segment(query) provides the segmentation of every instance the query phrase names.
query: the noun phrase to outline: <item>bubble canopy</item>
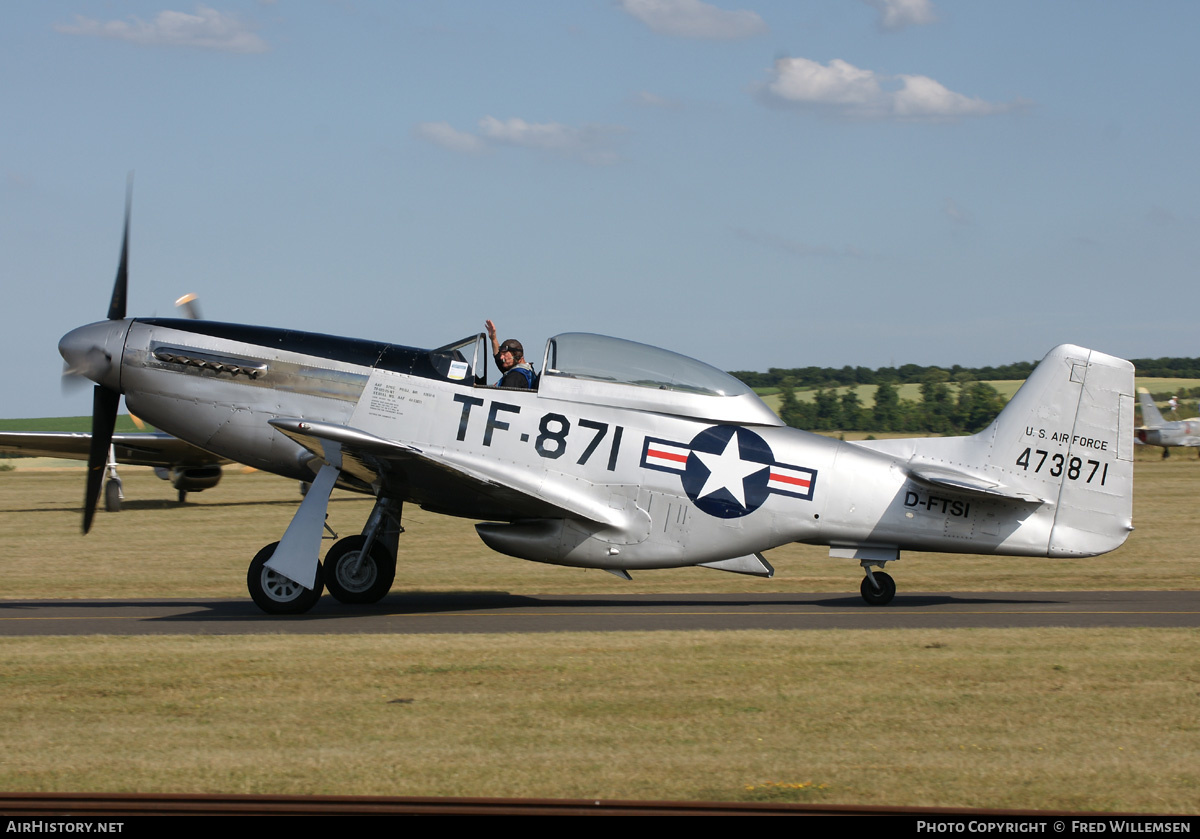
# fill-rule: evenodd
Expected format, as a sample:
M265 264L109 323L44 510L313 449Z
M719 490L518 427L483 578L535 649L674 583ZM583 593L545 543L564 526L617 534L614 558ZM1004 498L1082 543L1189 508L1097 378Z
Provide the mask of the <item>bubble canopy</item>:
M707 364L671 351L627 340L588 333L565 333L549 339L543 375L569 377L714 396L739 396L753 391L736 378Z
M749 387L728 373L681 354L633 341L590 333L563 333L547 341L540 386L542 394L581 397L590 395L598 402L664 410L669 413L691 413L716 419L776 425L781 422Z

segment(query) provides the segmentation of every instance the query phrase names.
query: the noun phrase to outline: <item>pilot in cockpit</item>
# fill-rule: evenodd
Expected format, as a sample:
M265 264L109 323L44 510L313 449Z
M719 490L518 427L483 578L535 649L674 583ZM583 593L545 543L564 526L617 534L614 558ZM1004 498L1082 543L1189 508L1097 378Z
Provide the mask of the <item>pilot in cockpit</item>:
M490 338L496 363L504 375L495 385L499 387L532 389L536 380L536 374L531 364L524 359L523 348L520 342L514 339L507 339L502 344L498 342L495 324L489 319L486 323L487 332Z

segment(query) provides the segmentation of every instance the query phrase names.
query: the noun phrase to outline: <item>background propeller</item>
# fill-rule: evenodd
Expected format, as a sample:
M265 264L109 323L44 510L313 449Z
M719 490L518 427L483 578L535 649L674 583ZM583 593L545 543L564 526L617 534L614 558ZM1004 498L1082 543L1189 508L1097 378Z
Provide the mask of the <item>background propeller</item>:
M120 397L120 393L97 384L93 391L92 427L82 527L85 534L90 530L103 482L108 452L112 439ZM123 320L126 314L129 244L132 192L132 173L128 178L121 254L107 316L109 320ZM112 365L113 359L102 351L97 350L98 355L89 352L85 367L94 364ZM85 371L71 371L82 376ZM93 369L87 372L97 372Z
M182 296L175 301L176 307L180 308L186 318L198 320L202 319L198 303L198 296L194 293L189 293Z

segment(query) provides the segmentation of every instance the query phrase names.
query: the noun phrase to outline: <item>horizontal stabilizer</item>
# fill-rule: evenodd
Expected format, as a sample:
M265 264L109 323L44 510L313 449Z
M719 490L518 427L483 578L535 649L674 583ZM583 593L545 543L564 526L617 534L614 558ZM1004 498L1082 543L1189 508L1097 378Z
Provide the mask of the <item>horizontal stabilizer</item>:
M1038 504L1043 503L1046 499L974 475L942 467L909 462L908 473L914 479L936 487L992 498L1000 498Z

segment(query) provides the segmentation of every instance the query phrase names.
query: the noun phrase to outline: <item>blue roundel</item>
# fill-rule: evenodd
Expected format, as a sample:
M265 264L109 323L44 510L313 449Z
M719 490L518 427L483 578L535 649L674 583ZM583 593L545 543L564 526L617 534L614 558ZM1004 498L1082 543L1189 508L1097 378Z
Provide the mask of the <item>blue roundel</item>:
M767 443L757 434L744 428L733 426L715 426L698 433L689 444L691 450L682 478L683 488L690 500L703 512L722 518L737 518L755 511L763 504L769 495L768 482L774 457Z

